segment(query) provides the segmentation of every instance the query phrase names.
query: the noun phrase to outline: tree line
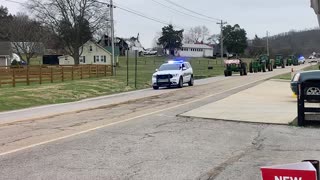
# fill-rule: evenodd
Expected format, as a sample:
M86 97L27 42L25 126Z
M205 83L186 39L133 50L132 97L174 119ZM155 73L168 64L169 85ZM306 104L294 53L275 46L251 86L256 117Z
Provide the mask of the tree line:
M84 43L96 36L101 36L101 33L106 32L108 21L109 23L109 7L94 0L30 0L24 5L31 13L30 15L19 13L16 15L9 14L7 7L0 6L0 40L12 42L14 50L19 56L29 64L30 63L30 59L39 55L43 48L51 47L54 49L62 49L73 57L75 61L75 64L79 64L79 58L82 52L80 49Z

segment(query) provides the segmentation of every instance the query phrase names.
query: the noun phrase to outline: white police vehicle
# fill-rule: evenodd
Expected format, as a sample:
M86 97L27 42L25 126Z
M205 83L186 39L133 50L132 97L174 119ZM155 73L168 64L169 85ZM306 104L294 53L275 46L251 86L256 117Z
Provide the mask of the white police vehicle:
M182 88L184 84L188 84L189 86L193 86L194 83L193 70L189 62L186 62L182 60L171 60L167 62L169 63L162 64L159 69L156 70L152 77L152 83L153 89L159 89L159 87L170 87L175 86L179 88Z

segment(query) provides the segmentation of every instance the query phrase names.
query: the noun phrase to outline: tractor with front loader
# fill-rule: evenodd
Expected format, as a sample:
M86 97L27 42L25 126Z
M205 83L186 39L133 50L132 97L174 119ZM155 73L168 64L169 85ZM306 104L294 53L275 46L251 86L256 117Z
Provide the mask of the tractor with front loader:
M252 61L249 65L249 69L250 73L265 72L267 71L265 70L272 71L273 71L273 65L272 61L269 57L268 55L260 55L258 59Z
M282 55L278 54L279 55L275 55L274 63L273 68L276 69L279 65L281 68L285 68L285 63L286 65L284 57Z
M240 76L246 76L247 74L247 64L240 59L229 59L224 61L225 65L224 75L227 77L228 76L232 76L232 73L235 72L239 72L240 74Z

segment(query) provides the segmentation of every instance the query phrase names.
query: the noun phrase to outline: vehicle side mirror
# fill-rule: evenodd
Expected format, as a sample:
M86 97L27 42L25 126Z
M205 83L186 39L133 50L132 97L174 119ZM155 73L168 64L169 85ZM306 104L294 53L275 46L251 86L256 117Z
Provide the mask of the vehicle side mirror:
M188 69L185 67L182 68L183 72L184 71Z
M156 69L155 68L155 72L158 72L160 70Z

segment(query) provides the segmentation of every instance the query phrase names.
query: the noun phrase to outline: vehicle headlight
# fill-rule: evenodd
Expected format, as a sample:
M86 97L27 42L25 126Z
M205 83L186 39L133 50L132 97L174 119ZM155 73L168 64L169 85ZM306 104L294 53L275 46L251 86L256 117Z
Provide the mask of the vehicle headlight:
M298 82L300 77L300 73L298 73L294 76L293 81L294 82Z
M172 77L177 77L179 75L177 74L172 74Z

